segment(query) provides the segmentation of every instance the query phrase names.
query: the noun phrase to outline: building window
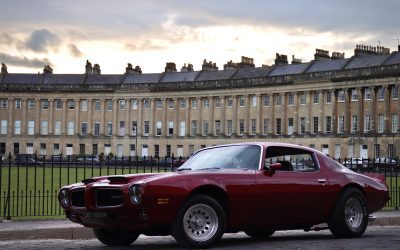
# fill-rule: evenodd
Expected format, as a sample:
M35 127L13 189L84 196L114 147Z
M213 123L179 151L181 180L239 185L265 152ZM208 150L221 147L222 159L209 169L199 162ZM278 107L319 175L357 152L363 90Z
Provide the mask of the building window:
M332 102L332 92L331 91L327 91L326 94L326 103L328 104Z
M398 132L398 114L392 114L391 121L391 127L392 133L394 133Z
M244 107L245 105L245 97L243 96L239 96L239 105L240 107Z
M46 155L46 144L44 143L40 143L40 154L41 156Z
M251 119L251 133L250 131L251 135L255 135L256 133L256 119Z
M168 135L171 136L174 134L174 125L173 121L168 121Z
M41 135L47 135L48 133L48 122L47 120L43 120L42 122L41 120Z
M364 97L365 100L371 100L372 97L371 88L365 88Z
M180 108L184 108L182 109L186 108L186 99L180 99Z
M112 122L107 122L107 131L106 135L108 136L112 136L113 130L113 126Z
M382 114L378 114L378 133L383 133L384 131L384 115Z
M391 159L395 158L395 149L394 144L388 144L388 157Z
M49 102L46 98L45 100L41 100L41 106L42 110L47 110L49 107Z
M2 109L7 109L8 107L8 99L2 98L1 101L1 105Z
M314 104L318 104L319 102L319 92L313 92L313 102Z
M209 131L208 132L209 124L208 120L204 120L203 123L203 136L207 136Z
M94 155L98 155L98 144L92 144L92 154Z
M148 121L144 121L144 131L143 129L144 133L144 134L142 135L147 136L149 135L150 127L150 122Z
M292 93L288 93L288 104L289 106L293 106L294 104L294 94Z
M252 106L255 107L257 106L257 96L252 96L251 98Z
M170 158L171 156L171 145L166 145L166 157Z
M374 144L374 158L378 158L382 157L380 155L380 144Z
M134 98L136 99L131 99L131 109L133 110L137 110L138 108L138 99Z
M83 112L87 112L88 110L88 101L86 100L81 100L81 111Z
M125 126L126 128L125 124L126 125L125 121L120 121L119 124L119 136L125 136Z
M281 118L276 118L276 134L278 134L278 135L282 133L281 128L281 124L282 126L281 122Z
M55 102L55 109L57 110L61 110L63 106L63 103L61 99L56 99Z
M1 123L0 134L7 134L8 122L7 120L1 120Z
M292 135L293 134L293 130L294 122L293 118L288 118L288 126L287 133L288 135Z
M263 119L263 134L266 135L269 133L269 119Z
M54 143L53 146L53 155L60 155L61 153L59 143Z
M31 120L29 120L28 123L28 127L27 131L28 135L34 135L35 125L35 121Z
M338 93L338 102L345 102L345 91L343 90L339 90Z
M19 143L14 143L14 155L18 155L20 150L19 149Z
M191 101L191 105L192 109L197 109L197 99L192 99Z
M185 121L180 121L179 136L185 136L186 132L186 125Z
M162 123L161 121L157 121L156 124L156 136L161 136L162 130Z
M216 97L215 100L215 107L217 108L221 108L221 98L220 97Z
M106 100L107 106L107 111L113 111L113 100Z
M352 89L351 92L351 100L354 101L358 101L358 90L356 89Z
M75 100L68 100L68 109L70 110L74 110L75 108Z
M126 108L126 100L119 100L119 110L125 110Z
M99 136L100 134L100 123L98 122L94 122L94 136Z
M82 155L86 154L85 153L85 144L79 144L79 153Z
M206 98L203 100L203 104L204 108L209 108L209 100L210 99Z
M338 119L338 132L340 133L344 133L345 131L345 125L344 116L339 116Z
M130 156L133 157L137 155L136 152L136 145L134 144L130 144Z
M15 98L15 109L21 109L22 104L21 103L21 99L17 98L16 100Z
M279 94L277 95L276 96L276 106L281 106L282 104L282 96L283 95Z
M55 121L54 134L55 135L61 135L61 121Z
M365 115L364 120L364 131L367 132L371 130L371 119L370 115Z
M14 134L19 135L21 134L21 122L20 120L16 120L15 123Z
M319 117L313 117L313 133L316 134L318 133L319 121Z
M227 135L230 135L228 136L232 135L233 131L233 124L232 120L227 120Z
M131 135L133 136L137 136L137 121L132 121L131 124Z
M87 122L82 122L81 125L81 135L86 135L87 133Z
M244 123L244 119L240 119L239 122L239 135L243 135L244 133L244 125L245 127Z
M392 98L393 100L397 100L399 97L399 86L392 86Z
M94 110L96 111L100 111L101 109L101 101L97 99L98 100L94 100Z
M168 108L170 109L174 109L174 100L172 99L168 99Z
M264 95L263 98L263 105L264 107L268 107L270 102L270 96L268 95Z
M160 156L159 149L159 145L155 144L154 147L154 153L155 157L159 157Z
M163 107L163 100L161 99L157 99L156 102L156 108L158 109L162 109Z
M354 115L352 116L351 125L351 131L354 132L358 130L358 116Z
M35 100L33 99L28 99L28 108L30 109L34 109L35 107Z
M303 134L306 132L306 119L305 117L301 117L300 120L300 133Z
M220 129L221 125L220 120L215 120L215 135L218 136L219 136L220 132Z
M331 116L326 116L325 119L325 132L327 133L331 133L332 131L332 120Z
M150 109L150 99L149 98L145 98L144 100L143 98L143 104L145 109Z
M5 155L6 151L6 143L2 142L0 142L0 153L1 155Z
M230 96L227 100L227 107L233 107L233 98L231 97Z
M305 93L301 93L300 96L300 103L301 105L305 105L306 103L306 98L307 94Z
M194 152L194 145L189 145L189 155L192 155Z
M196 136L197 134L197 120L193 120L192 123L192 129L191 134L192 136Z
M73 121L69 121L68 124L67 131L67 135L74 135L74 123Z
M385 96L385 87L379 87L378 90L378 100L383 101Z

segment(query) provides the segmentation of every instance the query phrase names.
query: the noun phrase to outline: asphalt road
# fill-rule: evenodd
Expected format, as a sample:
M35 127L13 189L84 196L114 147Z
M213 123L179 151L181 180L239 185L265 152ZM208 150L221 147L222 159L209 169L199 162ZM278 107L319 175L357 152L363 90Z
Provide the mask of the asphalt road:
M400 226L369 226L362 238L350 239L335 239L328 230L307 233L299 230L278 232L269 238L265 239L256 239L248 237L244 233L232 234L225 234L221 241L215 245L212 249L239 249L243 250L254 249L305 249L309 250L334 249L360 249L364 250L369 249L400 249ZM57 239L45 240L22 240L0 241L0 249L39 249L43 250L48 249L84 249L88 250L121 249L155 249L182 249L175 241L172 237L156 237L140 236L138 240L128 247L106 247L95 239L87 240L61 240Z

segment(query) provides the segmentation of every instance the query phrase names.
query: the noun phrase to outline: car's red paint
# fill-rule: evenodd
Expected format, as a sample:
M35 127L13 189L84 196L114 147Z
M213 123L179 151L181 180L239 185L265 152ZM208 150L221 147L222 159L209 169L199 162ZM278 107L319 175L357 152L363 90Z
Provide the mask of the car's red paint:
M316 150L295 145L279 143L250 143L237 145L255 145L260 148L260 160L256 159L257 169L245 168L193 170L168 173L126 175L122 177L101 177L64 187L60 190L68 189L69 205L63 207L69 219L85 226L101 229L118 230L124 229L152 235L168 234L180 208L191 195L199 193L213 197L224 209L227 219L226 231L234 232L256 227L269 228L274 230L287 229L309 228L317 224L327 222L341 193L348 187L353 187L360 190L365 195L368 206L368 213L372 213L382 208L388 200L388 193L387 186L381 176L367 176L355 173L345 168L338 163ZM312 157L311 166L315 170L293 171L281 171L279 166L274 165L273 170L263 168L268 164L267 160L275 159L268 151L272 148L276 149L277 155L281 154L278 150L303 150L309 152ZM96 205L96 190L104 188L122 190L123 200L121 205L100 207ZM134 184L140 185L142 199L140 204L133 204L129 197L129 187ZM71 206L71 199L75 199L72 194L78 190L83 190L84 202L80 207ZM202 150L227 150L235 145L225 145ZM190 158L182 167L190 167L192 163ZM303 160L303 165L295 163L301 168L305 166ZM122 198L117 194L112 199Z

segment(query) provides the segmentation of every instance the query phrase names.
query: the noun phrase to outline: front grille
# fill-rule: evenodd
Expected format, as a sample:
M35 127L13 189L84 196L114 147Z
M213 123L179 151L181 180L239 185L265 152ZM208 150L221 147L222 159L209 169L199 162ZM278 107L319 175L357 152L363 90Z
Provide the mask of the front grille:
M71 202L72 206L79 207L85 207L85 190L83 189L78 190L72 191L71 196Z
M96 205L98 207L115 206L122 205L123 201L123 194L122 190L118 189L113 189L109 188L107 189L103 189L99 188L101 189L96 189L95 193Z

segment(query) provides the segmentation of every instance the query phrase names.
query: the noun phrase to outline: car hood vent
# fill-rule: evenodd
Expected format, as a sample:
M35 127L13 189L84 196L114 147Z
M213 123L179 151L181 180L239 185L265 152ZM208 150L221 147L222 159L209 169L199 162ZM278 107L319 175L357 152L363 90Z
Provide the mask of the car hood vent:
M128 183L129 179L125 178L127 177L121 176L112 176L108 177L108 179L110 182L111 183Z
M96 180L91 178L86 179L82 180L82 183L86 185L91 183L96 182Z

